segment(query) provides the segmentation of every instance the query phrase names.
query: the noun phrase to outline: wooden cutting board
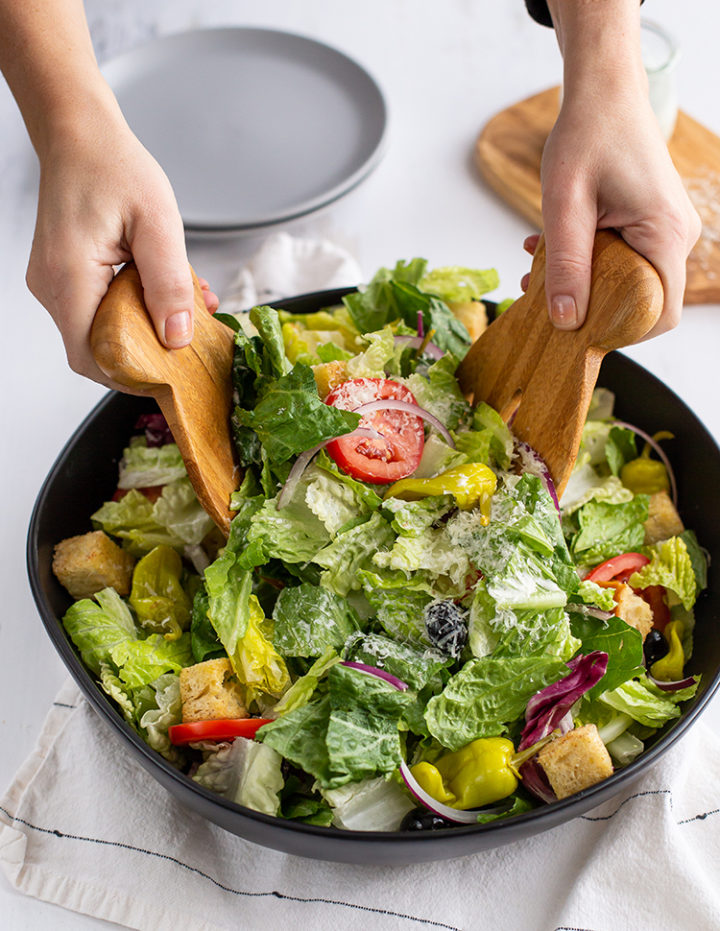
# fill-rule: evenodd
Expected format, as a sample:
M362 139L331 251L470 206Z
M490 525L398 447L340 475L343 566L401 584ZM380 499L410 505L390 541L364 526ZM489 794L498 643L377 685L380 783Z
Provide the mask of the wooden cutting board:
M559 105L559 88L552 88L516 104L494 116L482 130L475 145L475 163L485 181L507 202L538 229L542 228L540 166L544 144L557 116ZM688 260L685 302L689 304L720 302L720 138L684 112L680 112L675 130L668 146L675 165L703 222L703 233Z

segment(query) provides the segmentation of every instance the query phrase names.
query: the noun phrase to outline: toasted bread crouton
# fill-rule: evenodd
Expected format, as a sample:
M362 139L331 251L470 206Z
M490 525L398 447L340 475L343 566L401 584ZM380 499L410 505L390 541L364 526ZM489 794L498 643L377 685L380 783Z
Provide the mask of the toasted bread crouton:
M545 773L558 799L565 798L590 786L613 774L613 766L610 756L599 735L595 724L588 724L577 728L553 740L539 751L537 759Z
M467 301L465 302L450 302L449 305L454 316L465 325L470 336L471 342L475 342L488 326L488 321L487 312L484 303L480 301Z
M649 604L641 597L634 592L630 586L624 583L619 583L615 588L614 596L616 603L615 615L640 632L644 641L653 624L653 613Z
M333 388L344 381L348 379L347 366L347 362L340 360L333 361L312 366L316 384L320 398L324 400Z
M52 567L54 573L60 582L75 599L87 598L107 587L112 587L121 595L129 595L133 569L135 562L133 557L110 539L103 531L95 531L65 539L54 547Z
M182 718L184 723L205 720L214 720L228 718L244 718L249 716L245 706L242 688L234 672L229 659L221 658L207 661L180 670L180 691L182 706Z
M667 491L660 491L650 496L648 518L644 523L645 531L645 544L649 545L680 534L686 529Z

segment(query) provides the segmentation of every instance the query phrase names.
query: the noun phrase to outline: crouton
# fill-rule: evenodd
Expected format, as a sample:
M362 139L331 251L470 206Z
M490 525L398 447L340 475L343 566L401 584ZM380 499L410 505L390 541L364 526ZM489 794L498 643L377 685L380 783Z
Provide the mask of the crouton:
M594 724L586 724L554 739L539 751L537 759L545 773L558 799L565 798L599 782L613 773L613 765L609 754L598 733L597 728Z
M182 706L182 719L184 723L205 720L214 720L228 718L244 718L250 716L245 706L242 687L235 674L229 659L221 658L207 661L180 670L180 691Z
M644 523L645 533L645 544L649 545L680 534L686 529L670 497L666 491L660 491L650 496L648 518Z
M133 557L110 539L103 531L96 531L64 539L54 547L52 570L60 582L75 599L86 598L107 587L112 587L121 595L129 595L133 570L135 562Z
M630 586L624 583L619 583L615 588L614 596L616 603L615 615L619 617L632 627L639 631L644 641L653 624L653 612L649 604L641 597L634 592Z
M450 302L449 305L454 316L465 325L470 336L471 342L475 342L488 326L488 321L487 312L484 304L480 301L467 301L465 302Z
M320 398L324 400L333 388L344 381L348 379L347 366L347 362L340 360L335 360L330 362L312 366L316 384Z

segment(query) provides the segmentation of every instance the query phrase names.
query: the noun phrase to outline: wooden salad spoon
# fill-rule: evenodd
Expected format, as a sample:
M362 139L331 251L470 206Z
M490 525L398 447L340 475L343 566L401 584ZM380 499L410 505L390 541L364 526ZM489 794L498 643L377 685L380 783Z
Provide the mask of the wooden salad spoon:
M663 312L663 290L659 276L651 264L626 244L618 234L608 230L597 232L593 254L590 300L586 321L578 331L560 331L549 320L545 291L545 248L542 236L535 252L527 291L478 338L458 368L458 379L464 394L492 405L511 426L513 433L537 452L546 463L559 498L565 488L577 456L583 428L603 357L607 352L637 342L650 331Z
M129 393L153 397L164 415L181 453L200 503L221 530L228 534L232 513L229 508L230 495L238 486L241 475L234 461L230 425L232 402L231 376L234 340L233 331L207 311L200 285L194 273L194 336L189 346L176 350L166 349L159 341L145 305L140 277L134 264L129 262L116 275L96 313L90 336L92 352L99 367L120 389Z

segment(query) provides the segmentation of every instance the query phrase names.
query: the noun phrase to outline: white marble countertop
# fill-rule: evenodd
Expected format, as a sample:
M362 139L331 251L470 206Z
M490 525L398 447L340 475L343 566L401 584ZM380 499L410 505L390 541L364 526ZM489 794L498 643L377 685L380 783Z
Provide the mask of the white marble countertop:
M323 0L279 0L269 5L240 0L129 0L115 5L89 0L86 6L98 55L102 61L151 37L197 26L233 24L270 26L312 35L353 55L375 75L388 97L391 114L389 150L378 170L354 192L325 212L290 226L292 233L328 236L352 250L366 274L401 257L425 256L431 263L497 267L501 278L500 297L516 295L529 262L520 244L531 229L481 184L471 164L472 145L478 131L496 111L560 81L560 61L553 34L530 21L521 1L498 3L463 0L369 0L353 5ZM26 290L24 277L33 231L38 170L21 121L6 85L0 80L0 262L6 332L0 348L2 393L2 533L1 588L5 607L0 618L0 782L3 790L32 748L48 708L66 673L39 621L26 578L24 546L30 512L43 479L72 430L102 395L103 389L73 374L66 365L60 338L49 317ZM669 385L720 440L720 390L716 371L720 341L720 306L688 307L678 330L627 352ZM720 114L715 81L708 81L708 68L715 60L720 8L710 4L688 16L684 6L669 0L651 0L645 11L677 36L684 50L679 73L680 106L719 133ZM18 895L0 878L0 923L4 929L98 927L104 924ZM191 262L220 291L262 238L255 236L215 243L190 243ZM716 697L703 718L720 734L720 699Z

